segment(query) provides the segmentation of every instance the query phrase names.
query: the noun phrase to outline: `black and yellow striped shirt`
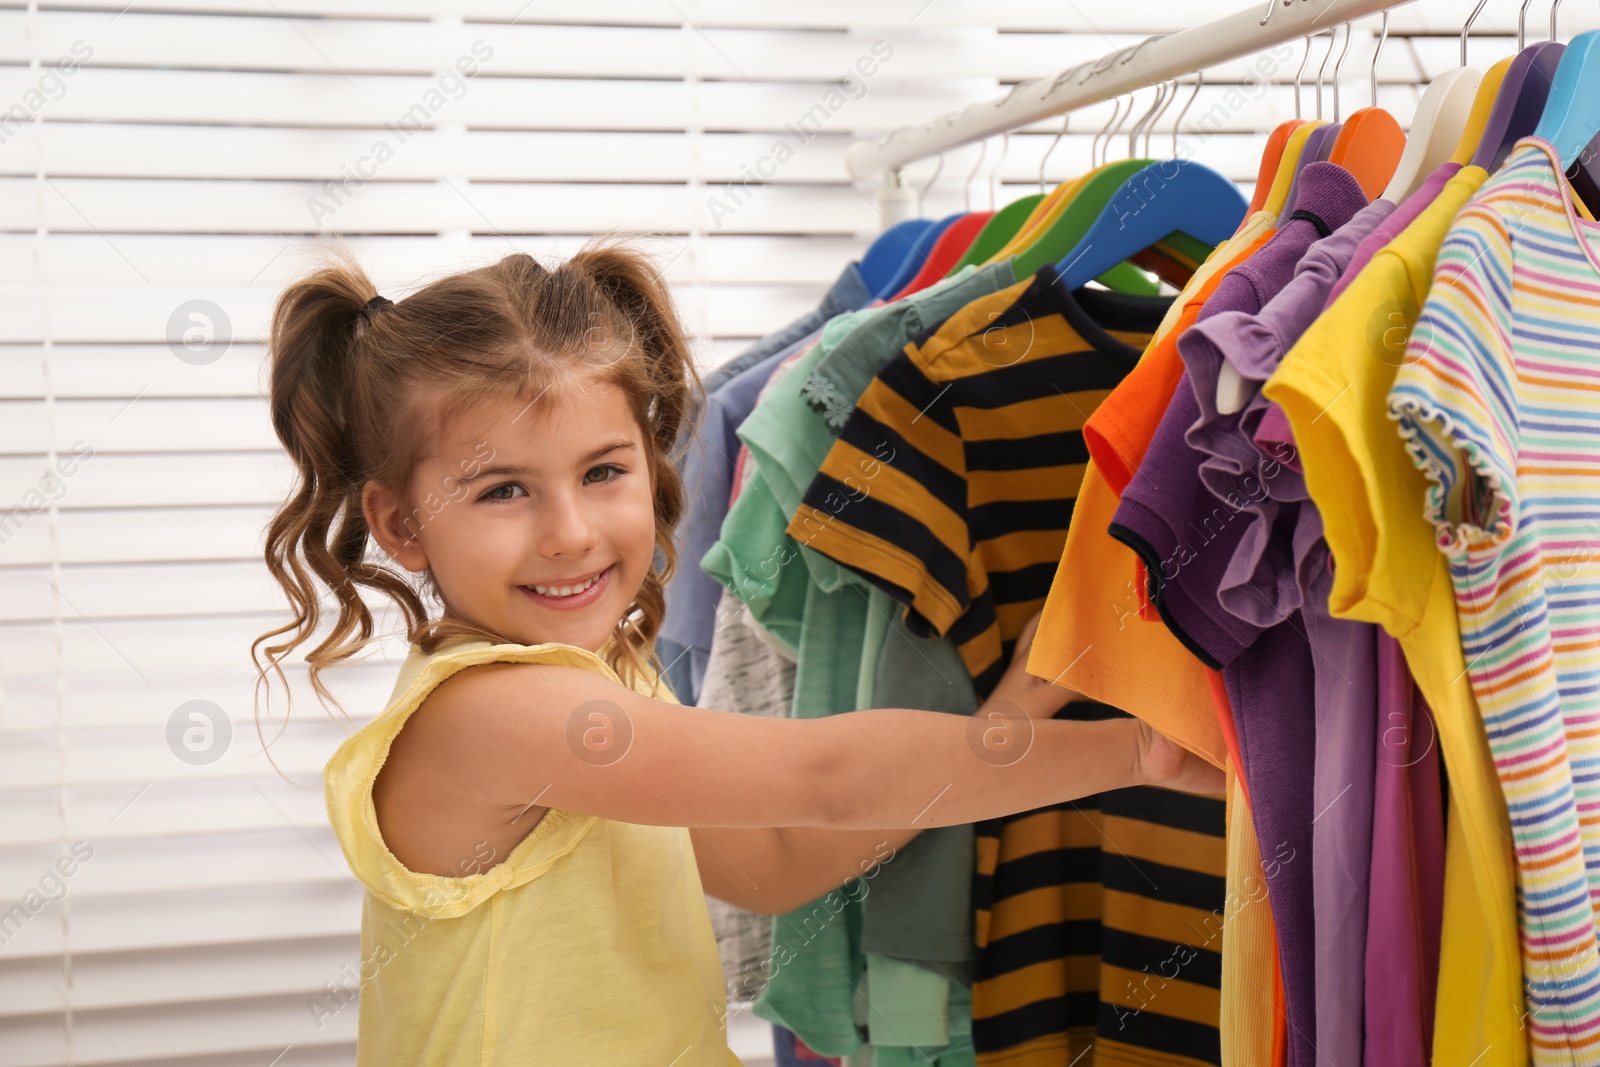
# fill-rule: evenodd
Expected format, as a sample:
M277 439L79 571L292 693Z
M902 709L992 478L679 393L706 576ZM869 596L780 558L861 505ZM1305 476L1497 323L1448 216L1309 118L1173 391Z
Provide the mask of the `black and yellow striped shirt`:
M787 528L788 535L861 574L906 605L905 626L921 636L949 635L957 646L982 698L998 684L1022 627L1047 597L1089 458L1080 430L1090 414L1131 369L1170 301L1087 289L1068 291L1050 264L1033 277L972 304L908 343L868 386ZM1222 801L1148 788L1123 790L977 824L975 900L978 973L973 990L973 1034L980 1064L1010 1066L1072 1062L1092 1040L1097 1065L1187 1065L1219 1063L1220 952L1225 863ZM1060 717L1097 718L1123 714L1104 705L1075 701Z

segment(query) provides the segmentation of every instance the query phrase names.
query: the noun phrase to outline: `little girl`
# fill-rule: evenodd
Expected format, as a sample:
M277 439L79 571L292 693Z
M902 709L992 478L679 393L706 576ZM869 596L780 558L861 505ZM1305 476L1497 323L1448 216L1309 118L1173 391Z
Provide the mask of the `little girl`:
M396 304L378 295L360 268L344 260L292 285L278 300L272 324L270 398L275 430L298 468L297 487L269 525L265 561L294 607L294 621L257 639L273 668L318 630L326 587L335 608L331 629L306 656L318 699L331 699L318 673L358 652L375 631L364 589L393 600L405 615L411 647L385 710L341 745L325 768L326 806L348 863L367 889L362 918L358 1062L363 1067L458 1064L545 1067L727 1067L726 992L704 894L768 915L793 910L868 872L924 828L970 823L1140 783L1219 793L1222 774L1135 720L1050 721L1072 694L1024 671L1037 615L1022 635L1000 685L973 718L889 707L812 720L771 719L679 705L653 653L685 493L670 454L699 381L665 287L642 256L618 245L591 245L552 271L523 254L436 281ZM439 608L435 616L405 571Z

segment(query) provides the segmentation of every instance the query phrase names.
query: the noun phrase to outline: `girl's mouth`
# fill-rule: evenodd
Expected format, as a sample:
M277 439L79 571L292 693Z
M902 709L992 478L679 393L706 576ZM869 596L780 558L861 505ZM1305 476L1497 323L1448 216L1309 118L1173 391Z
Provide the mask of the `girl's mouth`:
M612 564L590 581L586 587L579 586L578 591L563 596L552 592L541 592L531 586L522 585L518 587L530 598L542 606L555 610L575 610L591 604L603 594L615 569L615 564ZM572 588L559 586L544 586L545 589Z

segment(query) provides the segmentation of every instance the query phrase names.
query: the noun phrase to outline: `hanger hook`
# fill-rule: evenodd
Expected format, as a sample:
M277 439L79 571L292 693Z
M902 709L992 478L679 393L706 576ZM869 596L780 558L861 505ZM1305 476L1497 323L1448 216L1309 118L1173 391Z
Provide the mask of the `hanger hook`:
M1128 140L1129 145L1128 154L1129 159L1136 157L1137 152L1137 139L1144 130L1147 124L1152 122L1167 92L1166 83L1162 82L1155 86L1155 91L1150 108L1140 118L1130 130Z
M937 163L932 175L919 192L918 199L919 211L925 216L927 212L925 208L927 197L942 171L946 155L942 152L938 156Z
M1479 0L1463 26L1460 38L1460 54L1461 60L1460 65L1464 68L1467 64L1467 42L1471 26L1487 4L1488 0Z
M1380 33L1369 70L1370 86L1370 106L1375 108L1377 104L1377 65L1386 41L1389 21L1389 13L1386 9L1382 14L1382 21Z
M1557 38L1558 26L1558 11L1562 0L1552 0L1552 5L1550 15L1550 40L1554 42Z
M1123 101L1120 96L1114 99L1114 106L1113 115L1107 119L1106 123L1095 135L1091 142L1090 170L1098 165L1098 155L1100 142L1110 128L1116 115L1120 110Z
M1322 117L1322 100L1321 96L1327 63L1333 53L1337 31L1337 27L1333 27L1329 32L1330 39L1328 48L1318 69L1316 84L1317 100L1316 117L1319 121Z
M1122 132L1123 126L1132 116L1137 103L1135 94L1131 91L1128 95L1128 106L1127 111L1119 116L1112 134L1107 138L1103 148L1104 156L1103 162L1109 162L1113 142Z
M1197 97L1203 82L1203 70L1196 71L1196 78L1193 91L1175 120L1172 130L1172 157L1177 158L1177 147L1179 130L1183 118Z
M1308 34L1305 38L1305 48L1301 62L1295 76L1295 116L1297 120L1301 118L1301 95L1302 79L1311 51L1312 36Z
M1523 0L1518 17L1518 26L1517 49L1519 53L1524 50L1526 42L1526 22L1527 10L1533 0Z
M1179 86L1178 79L1174 78L1165 84L1166 93L1159 109L1144 130L1145 146L1143 156L1151 157L1151 143L1155 127L1174 101L1177 95Z
M1335 66L1332 88L1333 92L1333 120L1336 124L1340 119L1340 71L1348 53L1353 35L1353 23L1345 23L1345 32L1344 45Z
M990 212L997 210L997 192L1001 181L1000 172L1009 149L1009 131L1003 132L1002 148L996 163L989 176L988 184L990 188Z
M1063 114L1063 122L1061 128L1057 133L1041 159L1039 174L1039 183L1041 196L1045 193L1045 169L1048 159L1059 143L1062 137L1068 130L1071 112L1069 111Z
M1122 123L1128 115L1122 113L1122 98L1117 97L1117 107L1110 117L1110 123L1107 122L1106 135L1099 144L1099 165L1103 166L1110 162L1110 143L1117 135L1117 131L1122 129ZM1133 94L1129 93L1128 98L1128 112L1133 112Z
M1143 48L1148 44L1156 40L1163 38L1167 34L1155 34L1146 37L1133 46L1128 52L1129 53L1120 60L1120 65L1125 65L1132 61Z
M1259 21L1258 25L1262 26L1266 26L1278 0L1269 0L1267 7L1266 12Z
M1080 69L1084 64L1079 63L1067 68L1062 71L1053 79L1045 93L1041 95L1040 100L1045 100L1064 84L1069 77Z
M973 172L969 175L963 190L964 198L964 211L971 213L971 186L975 179L982 162L986 155L987 147L987 137L980 142L980 154L975 164Z

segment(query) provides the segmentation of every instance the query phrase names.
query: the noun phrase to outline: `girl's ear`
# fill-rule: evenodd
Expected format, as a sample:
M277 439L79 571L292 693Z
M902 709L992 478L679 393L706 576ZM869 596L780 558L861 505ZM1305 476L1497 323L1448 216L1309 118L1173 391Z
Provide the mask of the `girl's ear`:
M419 572L429 567L426 555L420 541L420 516L414 521L409 521L403 506L378 482L370 480L362 487L361 498L363 513L370 531L384 552L408 571Z

